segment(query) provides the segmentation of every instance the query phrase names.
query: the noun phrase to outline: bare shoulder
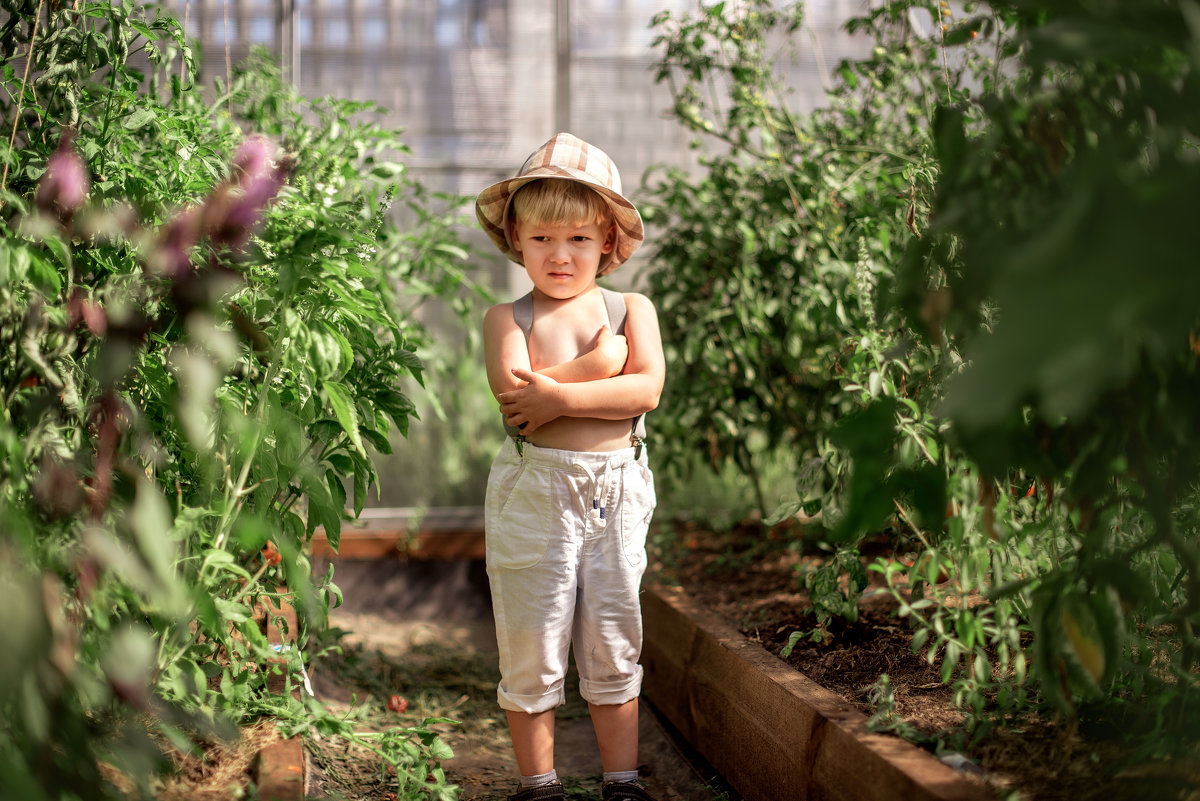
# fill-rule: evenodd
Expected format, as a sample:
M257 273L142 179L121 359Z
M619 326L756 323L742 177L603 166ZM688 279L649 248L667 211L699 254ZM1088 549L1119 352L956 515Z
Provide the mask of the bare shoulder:
M622 294L625 300L627 310L631 313L656 315L656 311L652 301L643 294L635 292L627 292Z
M624 294L627 309L626 332L630 354L626 366L625 373L640 373L658 377L661 382L665 367L658 317L652 301L643 294L631 292Z
M634 292L624 293L627 313L627 326L640 335L650 330L657 332L658 328L658 321L657 312L653 303L649 298L642 294Z
M484 326L485 332L490 331L499 331L504 330L506 322L515 326L513 314L513 304L510 302L496 304L489 308L484 317Z

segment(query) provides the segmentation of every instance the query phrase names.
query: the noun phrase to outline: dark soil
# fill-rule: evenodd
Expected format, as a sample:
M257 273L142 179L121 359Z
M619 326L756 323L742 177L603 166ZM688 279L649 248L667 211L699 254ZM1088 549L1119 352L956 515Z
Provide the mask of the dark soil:
M998 797L1038 801L1200 801L1200 760L1149 761L1136 759L1136 743L1101 738L1078 726L1065 726L1035 714L1003 726L976 743L962 731L963 716L954 708L952 689L941 683L940 666L912 653L910 628L905 620L894 615L896 605L878 573L872 571L855 623L834 619L824 640L801 639L784 661L869 715L875 711L871 691L882 673L888 676L899 714L923 747L945 754L947 743L959 743L969 762L964 769L983 772ZM798 576L819 557L788 547L788 537L751 525L720 536L688 529L655 538L657 561L649 580L678 587L740 629L744 635L779 656L794 631L812 632L817 624ZM864 560L892 556L888 542L882 540L863 544Z

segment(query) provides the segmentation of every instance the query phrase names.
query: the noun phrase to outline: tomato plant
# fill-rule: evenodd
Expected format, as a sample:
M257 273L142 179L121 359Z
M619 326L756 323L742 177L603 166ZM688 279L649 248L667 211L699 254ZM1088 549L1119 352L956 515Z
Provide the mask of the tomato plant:
M1009 55L1014 80L981 96L972 111L954 103L942 104L932 128L941 171L933 196L929 236L911 244L896 279L896 294L915 323L935 340L945 336L966 364L946 385L943 408L954 446L972 460L988 485L980 498L1001 540L1015 543L1038 537L1053 545L1053 563L1000 594L1028 593L1043 694L1061 710L1071 712L1083 697L1174 698L1173 711L1150 723L1171 731L1181 727L1197 700L1195 625L1200 622L1200 551L1195 542L1195 500L1200 461L1189 444L1200 432L1191 399L1200 385L1194 338L1200 321L1199 276L1180 261L1196 238L1185 212L1196 176L1196 34L1189 5L1174 3L1131 3L1109 8L1015 2L996 4L1018 27ZM1046 517L1020 529L1003 511L1024 505L993 490L1015 477L1045 489L1033 505Z
M663 397L657 452L678 468L702 453L715 468L731 461L754 479L763 454L783 452L795 462L798 494L767 522L802 512L829 551L844 556L866 535L886 532L919 558L878 563L915 633L914 644L941 672L981 733L1003 716L1042 702L1071 718L1087 703L1139 721L1148 748L1167 748L1195 708L1197 645L1196 453L1197 302L1197 271L1181 266L1193 247L1186 195L1196 179L1195 33L1186 4L1150 2L1097 7L1068 3L875 3L846 25L868 43L864 56L838 65L826 107L803 115L791 109L780 65L801 41L802 7L764 3L703 5L697 13L659 16L660 78L673 88L675 115L700 152L700 175L668 170L651 179L646 215L657 231L659 270L650 277L673 373ZM975 608L960 601L980 594L991 602Z
M178 22L122 2L55 5L39 19L35 4L19 4L0 30L4 116L15 123L0 148L4 169L0 185L0 347L4 355L0 443L0 585L13 604L0 691L0 767L7 789L25 798L121 797L102 767L110 764L146 787L164 759L152 735L181 747L263 716L277 719L288 735L310 731L358 738L351 721L325 713L317 703L268 692L266 663L285 654L289 689L303 668L304 649L340 596L331 574L315 576L304 546L319 525L336 545L343 518L360 512L377 477L372 455L391 450L390 430L407 431L424 368L415 351L429 336L400 306L405 286L417 287L409 304L466 283L463 248L450 231L451 213L407 176L397 133L379 128L369 104L299 98L268 60L256 55L208 97L188 80L195 67ZM406 798L453 794L436 762L448 750L426 726L389 733L370 746L395 768ZM281 653L269 645L254 610L277 616L282 603L295 606L299 626ZM388 213L394 199L416 211L420 226L402 232ZM143 76L126 59L143 49L152 69Z

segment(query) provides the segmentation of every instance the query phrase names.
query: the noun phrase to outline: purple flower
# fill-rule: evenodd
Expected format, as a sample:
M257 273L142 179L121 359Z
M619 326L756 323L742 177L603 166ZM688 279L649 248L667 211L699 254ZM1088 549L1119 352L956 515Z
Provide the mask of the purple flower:
M199 237L200 211L198 207L192 206L179 211L176 215L161 231L158 246L151 260L155 268L173 277L178 278L186 275L193 269L189 252Z
M234 175L234 180L238 185L243 185L265 176L270 169L274 152L274 148L269 141L262 137L254 136L244 141L239 147L233 159Z
M286 181L292 165L287 158L272 167L257 145L251 146L251 142L266 143L261 139L253 139L244 144L235 157L234 165L239 171L237 185L219 187L207 201L205 211L205 226L214 242L228 245L235 249L241 248L260 219L263 207L274 198Z
M243 193L230 205L226 219L226 227L249 229L255 225L264 206L276 195L286 179L286 172L279 167L271 172L252 179L244 186Z
M36 206L45 213L53 213L64 219L68 217L81 206L88 190L88 182L86 166L71 144L74 135L69 131L63 134L57 149L49 158L46 171L39 184L35 199Z

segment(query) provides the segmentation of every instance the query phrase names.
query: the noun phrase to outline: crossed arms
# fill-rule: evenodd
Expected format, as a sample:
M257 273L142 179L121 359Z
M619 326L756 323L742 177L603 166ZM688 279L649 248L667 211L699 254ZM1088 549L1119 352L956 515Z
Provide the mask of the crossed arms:
M606 327L597 333L592 349L574 359L535 371L531 370L528 350L523 333L513 319L511 304L499 304L488 311L484 322L485 355L490 386L508 423L530 433L558 417L592 418L610 420L628 419L656 408L665 378L665 367L656 313L651 302L640 294L626 293L626 336L613 335Z

